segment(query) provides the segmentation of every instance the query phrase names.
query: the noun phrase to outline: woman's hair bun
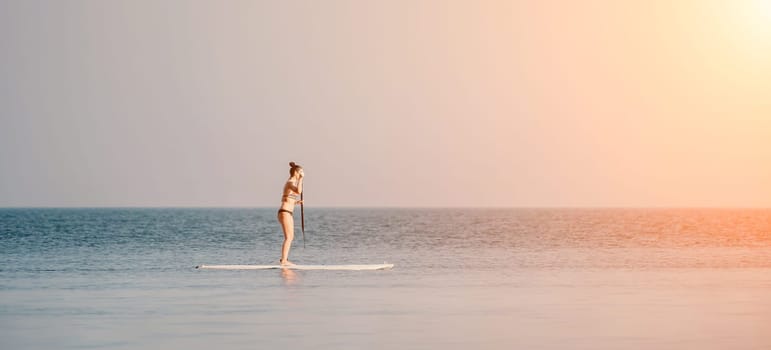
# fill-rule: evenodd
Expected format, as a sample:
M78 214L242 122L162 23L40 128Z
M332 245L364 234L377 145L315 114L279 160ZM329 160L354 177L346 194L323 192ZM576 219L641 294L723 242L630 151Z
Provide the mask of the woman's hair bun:
M294 162L290 162L289 165L289 166L293 168L297 166L296 165Z

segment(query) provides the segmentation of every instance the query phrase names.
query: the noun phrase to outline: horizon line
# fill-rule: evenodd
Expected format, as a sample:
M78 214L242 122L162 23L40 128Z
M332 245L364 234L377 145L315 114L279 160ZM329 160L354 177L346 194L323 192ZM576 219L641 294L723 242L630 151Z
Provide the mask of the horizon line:
M313 206L312 209L757 209L761 210L766 209L771 209L771 207L753 206ZM0 209L275 209L278 207L270 206L138 206L126 205L124 206L0 206Z

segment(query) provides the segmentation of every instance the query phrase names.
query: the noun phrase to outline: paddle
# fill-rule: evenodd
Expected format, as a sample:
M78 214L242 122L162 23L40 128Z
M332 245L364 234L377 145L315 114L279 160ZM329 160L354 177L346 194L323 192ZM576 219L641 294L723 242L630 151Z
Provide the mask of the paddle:
M303 194L301 191L300 195L301 199L301 226L303 241L303 247L305 250L305 243L304 228L305 224L304 217L304 209Z

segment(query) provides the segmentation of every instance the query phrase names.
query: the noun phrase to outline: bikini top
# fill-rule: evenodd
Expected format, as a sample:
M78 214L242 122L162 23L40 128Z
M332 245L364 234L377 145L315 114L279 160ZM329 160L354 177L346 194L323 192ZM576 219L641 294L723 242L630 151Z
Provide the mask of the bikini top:
M288 195L283 195L281 199L288 198L292 199L296 201L300 199L299 195L292 194Z
M282 200L286 198L289 198L295 200L295 201L300 200L300 195L298 194L285 194L282 196ZM293 182L291 181L287 181L287 183Z

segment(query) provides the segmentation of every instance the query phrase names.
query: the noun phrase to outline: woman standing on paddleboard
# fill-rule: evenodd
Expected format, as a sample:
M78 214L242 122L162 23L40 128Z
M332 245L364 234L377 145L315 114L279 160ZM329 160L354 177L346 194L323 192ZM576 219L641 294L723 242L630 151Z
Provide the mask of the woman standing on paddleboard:
M282 227L284 235L284 239L280 261L280 265L287 265L294 264L287 260L294 235L293 211L296 204L303 204L300 195L302 193L304 172L302 167L290 161L290 177L286 182L283 189L282 202L277 214L278 220Z

